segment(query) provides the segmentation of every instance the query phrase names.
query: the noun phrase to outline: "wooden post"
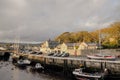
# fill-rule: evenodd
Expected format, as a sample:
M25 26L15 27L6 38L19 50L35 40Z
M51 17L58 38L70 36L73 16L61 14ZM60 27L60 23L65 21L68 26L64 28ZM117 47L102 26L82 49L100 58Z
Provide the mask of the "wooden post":
M71 66L73 66L73 61L71 59Z
M64 67L67 67L67 60L64 60Z
M64 70L63 68L64 75L68 76L67 75L67 68L68 70L67 60L64 60L64 68L63 66Z
M106 69L106 66L107 68L106 62L104 64Z
M100 65L101 63L101 70L103 70L103 63L101 61Z
M55 61L54 58L52 61L54 62L52 62L54 65Z
M86 65L86 61L84 61L84 67L88 67Z
M46 58L44 58L44 67L46 64Z

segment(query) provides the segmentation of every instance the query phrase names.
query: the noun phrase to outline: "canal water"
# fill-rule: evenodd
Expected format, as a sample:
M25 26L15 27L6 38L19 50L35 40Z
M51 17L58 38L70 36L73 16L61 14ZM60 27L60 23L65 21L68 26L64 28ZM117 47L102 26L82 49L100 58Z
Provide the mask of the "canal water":
M67 79L63 77L56 75L52 74L54 75L50 74L49 74L42 72L38 73L40 72L36 72L32 71L30 67L22 68L17 67L12 64L12 62L6 61L7 62L3 61L0 61L0 80L69 80L71 79Z

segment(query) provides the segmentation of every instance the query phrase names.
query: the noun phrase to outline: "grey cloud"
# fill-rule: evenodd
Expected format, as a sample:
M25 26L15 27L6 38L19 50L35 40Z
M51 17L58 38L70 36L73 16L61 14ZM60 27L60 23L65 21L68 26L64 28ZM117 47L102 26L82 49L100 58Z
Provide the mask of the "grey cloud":
M118 0L0 0L0 40L3 41L14 41L15 37L18 36L20 37L21 41L41 41L46 40L50 38L53 38L63 32L68 31L72 31L87 30L89 31L94 30L100 27L101 28L105 27L112 22L120 20L120 10L119 12L120 6L120 1Z

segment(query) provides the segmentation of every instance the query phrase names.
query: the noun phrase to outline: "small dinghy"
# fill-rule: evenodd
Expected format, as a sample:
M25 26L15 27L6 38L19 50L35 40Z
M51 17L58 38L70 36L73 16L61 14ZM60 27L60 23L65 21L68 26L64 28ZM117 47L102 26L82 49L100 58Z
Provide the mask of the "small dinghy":
M44 70L44 68L40 63L36 63L34 67L32 68L35 72L36 71L40 72Z

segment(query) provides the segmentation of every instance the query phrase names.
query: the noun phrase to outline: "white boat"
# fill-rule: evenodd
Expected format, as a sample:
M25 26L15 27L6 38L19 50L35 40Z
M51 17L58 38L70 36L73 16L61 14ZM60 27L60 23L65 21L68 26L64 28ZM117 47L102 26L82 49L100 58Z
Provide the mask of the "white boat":
M45 69L44 68L40 63L36 63L31 69L34 71L41 72Z
M90 73L84 72L83 73L82 68L78 69L75 69L73 72L73 76L74 74L77 80L89 80L93 79L97 80L103 77L104 75L104 73L94 72L96 73Z
M30 60L26 59L21 59L17 61L17 64L20 65L28 65L32 62Z
M95 59L106 60L115 60L117 58L115 56L109 55L87 55L87 58L91 59Z
M87 55L87 58L92 59L107 60L115 60L117 58L115 56L111 55L101 54L101 41L100 30L99 32L99 44L100 52L98 54L94 55Z
M36 69L44 69L44 68L40 63L36 63L35 68Z

